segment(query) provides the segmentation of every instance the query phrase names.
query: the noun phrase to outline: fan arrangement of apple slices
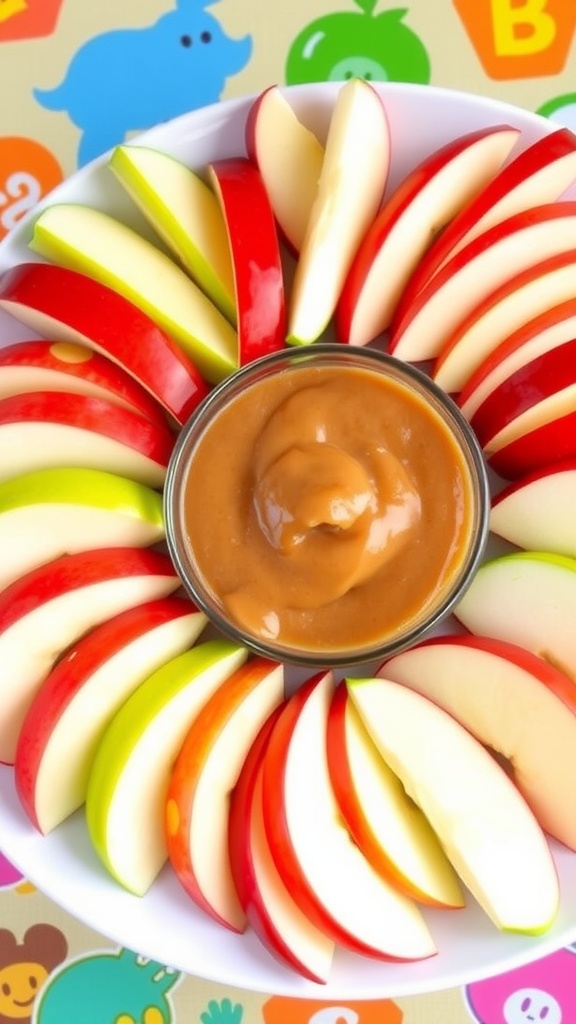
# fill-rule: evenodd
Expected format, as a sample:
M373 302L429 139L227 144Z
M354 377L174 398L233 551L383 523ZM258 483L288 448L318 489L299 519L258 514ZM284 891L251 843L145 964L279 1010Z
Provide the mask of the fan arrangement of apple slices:
M384 98L366 82L354 79L338 91L325 141L320 141L296 116L283 92L272 86L254 100L245 124L246 155L215 161L202 172L138 143L117 146L107 165L158 235L157 245L103 210L67 203L46 205L35 218L30 246L41 258L15 266L0 276L0 308L28 326L37 338L0 349L0 760L14 767L17 791L32 825L45 834L83 807L93 846L112 877L132 893L143 895L168 862L195 906L237 933L250 927L277 959L310 980L326 982L337 945L380 960L418 961L437 952L424 907L459 909L472 897L499 929L539 934L553 923L561 897L549 838L576 851L576 633L572 622L576 599L576 410L576 202L561 198L576 180L576 138L563 128L526 147L516 128L500 124L458 137L428 157L389 194L390 139ZM508 482L494 487L490 529L510 550L485 562L455 612L465 634L434 637L388 660L368 677L336 680L330 669L313 676L288 695L283 665L255 655L228 640L203 638L206 618L185 595L164 547L162 487L177 431L213 386L241 365L286 346L311 344L328 330L342 343L386 345L397 358L428 363L432 377L455 398L476 432L491 468Z

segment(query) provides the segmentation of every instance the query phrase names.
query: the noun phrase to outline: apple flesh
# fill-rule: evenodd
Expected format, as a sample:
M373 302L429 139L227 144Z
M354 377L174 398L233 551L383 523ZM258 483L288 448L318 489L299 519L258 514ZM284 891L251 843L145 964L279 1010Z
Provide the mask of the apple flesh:
M496 287L486 298L477 303L446 340L433 368L432 375L437 384L450 393L460 392L468 387L470 380L482 363L502 344L506 343L516 331L529 330L529 324L539 315L553 317L558 305L573 297L573 284L576 265L576 249L570 249L535 264Z
M216 197L206 182L182 162L167 154L147 147L129 144L116 146L110 157L108 166L158 234L189 275L232 324L236 323L233 276L226 230Z
M510 217L479 235L456 253L418 294L402 319L394 328L391 336L389 350L397 357L411 361L421 361L437 358L463 319L496 288L523 271L549 257L576 248L576 202L565 201L532 208Z
M313 204L316 196L324 155L324 148L314 134L301 122L278 86L274 85L261 92L249 108L245 130L245 139L248 156L257 167L262 177L281 235L293 253L298 254L301 250Z
M490 531L524 550L546 551L569 556L576 556L576 525L573 510L576 506L576 459L539 471L509 485L492 499L490 518Z
M153 550L115 547L64 555L28 573L0 592L0 657L4 666L0 682L0 762L13 764L19 732L27 710L41 683L64 650L88 630L126 609L149 600L165 596L176 590L180 582L168 557Z
M542 828L572 849L576 849L576 823L573 813L576 796L576 689L573 681L558 669L530 652L516 645L485 637L447 636L429 640L384 662L377 674L420 693L448 712L489 749L504 760L509 774L531 808Z
M538 934L548 929L556 917L559 901L559 887L554 862L546 838L528 805L504 770L478 740L450 715L426 697L386 678L347 679L348 691L367 729L390 768L397 773L408 793L426 815L458 873L479 904L496 926L502 930Z
M398 322L402 318L417 294L445 264L449 259L480 234L512 216L525 210L558 200L576 180L576 145L574 135L568 128L561 128L538 140L523 150L503 168L453 220L438 237L416 269L409 282L397 311Z
M130 608L89 631L64 653L44 680L29 707L20 731L15 758L15 783L22 806L35 827L44 834L51 831L84 803L89 773L98 745L108 723L122 704L140 683L163 664L191 647L206 624L206 617L190 601L176 597L166 597Z
M479 569L467 592L456 607L454 612L459 621L472 633L507 641L531 651L558 668L576 682L576 632L573 627L573 610L576 597L576 558L541 552L515 552L486 561Z
M231 795L249 750L262 726L284 697L284 673L282 665L264 658L253 658L230 676L207 702L193 722L176 759L169 783L166 804L166 841L170 862L184 889L197 905L221 924L234 931L243 932L246 926L246 917L235 887L229 856L228 821Z
M576 298L569 298L556 304L527 320L523 317L521 325L506 335L475 369L458 395L457 402L467 419L471 419L481 404L498 385L532 359L576 337Z
M283 275L279 245L274 216L260 172L249 160L240 157L220 160L210 164L208 172L222 211L232 258L238 326L238 363L243 365L263 356L284 348L286 324Z
M45 263L23 263L0 275L0 308L38 333L57 342L85 345L108 358L139 382L178 424L183 424L209 390L196 365L169 334L161 329L153 319L127 298L101 282L69 268ZM59 346L56 359L66 358L66 350Z
M554 403L550 418L512 440L495 451L486 453L488 464L498 476L510 481L520 479L528 475L576 457L576 413L570 404Z
M384 959L418 960L432 955L437 951L418 906L378 874L354 843L340 815L329 777L325 739L333 685L332 673L326 672L313 677L296 691L281 714L268 741L263 764L263 816L266 835L277 870L302 912L331 939L356 952Z
M199 644L163 665L145 680L122 705L110 722L98 746L89 776L86 798L86 819L93 847L109 872L126 890L142 896L150 887L166 861L167 851L164 826L167 794L173 765L193 720L207 701L223 683L247 658L247 649L228 641L214 640Z
M451 220L494 175L507 157L518 139L518 130L505 125L485 128L460 136L433 153L409 173L383 206L368 229L356 253L336 310L335 327L338 340L356 345L365 345L387 329L408 280L437 233Z
M156 491L138 482L99 470L59 468L41 470L13 478L0 484L0 589L5 587L31 570L62 555L103 547L144 547L161 542L165 536L162 496Z
M355 708L342 681L336 688L330 707L327 726L327 753L329 774L339 809L355 842L377 872L411 897L424 903L446 907L463 907L464 899L457 877L426 818L407 795L400 781L380 757Z
M168 427L153 423L140 415L106 400L72 393L54 392L36 392L0 399L0 482L37 470L60 467L98 469L130 478L153 487L162 486L176 438Z
M54 204L43 209L36 220L30 245L34 251L54 263L86 274L95 280L112 288L142 310L190 356L204 378L212 383L218 382L237 368L237 337L234 329L216 307L172 259L131 228L100 210L77 204Z
M355 254L382 201L389 170L390 150L389 128L383 104L376 90L362 79L353 79L341 87L337 95L330 120L324 158L316 196L295 270L288 315L288 342L292 344L307 344L319 338L332 317Z
M334 943L303 914L279 875L271 855L265 832L262 807L262 766L268 738L284 705L280 705L268 718L250 748L231 796L228 827L230 865L238 896L250 926L263 945L276 960L313 982L325 984L328 980L334 953Z

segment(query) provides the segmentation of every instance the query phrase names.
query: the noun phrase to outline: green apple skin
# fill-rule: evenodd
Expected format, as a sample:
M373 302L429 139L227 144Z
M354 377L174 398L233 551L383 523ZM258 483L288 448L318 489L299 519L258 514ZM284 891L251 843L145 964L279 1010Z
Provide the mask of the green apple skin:
M198 708L191 713L187 704L190 699L194 702L193 690L203 687L203 677L213 673L212 692L245 661L248 655L246 648L228 640L210 640L199 644L168 662L146 679L121 707L109 724L98 747L89 776L86 797L86 821L93 847L109 872L120 884L137 895L143 895L167 858L164 823L166 799L172 767ZM113 854L112 845L117 842L122 846L127 837L112 834L110 818L117 791L128 773L132 773L135 794L144 802L142 812L147 820L145 842L151 846L143 853L152 863L135 879L120 871ZM159 759L155 743L150 742L150 731L171 705L177 705L169 729L164 730L162 750ZM135 768L138 751L148 742L142 762L147 769L152 760L154 777L146 779ZM141 835L130 835L133 846L140 844ZM133 823L128 821L127 828L132 829ZM204 699L211 695L205 691Z
M202 178L180 161L164 153L140 146L120 145L113 151L108 165L138 207L190 275L220 310L232 325L236 326L236 307L234 295L234 281L225 224L215 194Z

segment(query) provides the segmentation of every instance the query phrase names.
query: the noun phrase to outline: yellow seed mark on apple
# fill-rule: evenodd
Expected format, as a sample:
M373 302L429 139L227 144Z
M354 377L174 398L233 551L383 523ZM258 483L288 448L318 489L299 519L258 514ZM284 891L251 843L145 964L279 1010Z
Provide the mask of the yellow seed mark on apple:
M0 0L0 23L6 21L12 17L24 11L28 8L27 0Z
M175 835L179 829L180 819L180 815L177 802L173 799L168 799L166 807L166 827L169 835Z
M92 351L88 348L79 344L64 342L55 342L50 347L50 353L55 359L65 363L73 363L77 364L89 361L93 356Z

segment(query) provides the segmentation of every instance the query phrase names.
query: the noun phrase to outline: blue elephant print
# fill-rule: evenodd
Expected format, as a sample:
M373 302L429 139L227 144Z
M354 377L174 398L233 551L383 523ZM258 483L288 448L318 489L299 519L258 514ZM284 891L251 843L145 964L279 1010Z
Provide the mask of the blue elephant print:
M82 45L71 60L64 81L54 89L34 89L34 95L39 104L51 111L65 111L82 133L78 153L78 165L84 164L125 140L127 133L141 131L191 110L218 101L228 78L242 70L249 61L252 51L252 36L234 39L227 35L217 19L205 10L217 0L176 0L176 7L148 27L111 30L90 39Z

